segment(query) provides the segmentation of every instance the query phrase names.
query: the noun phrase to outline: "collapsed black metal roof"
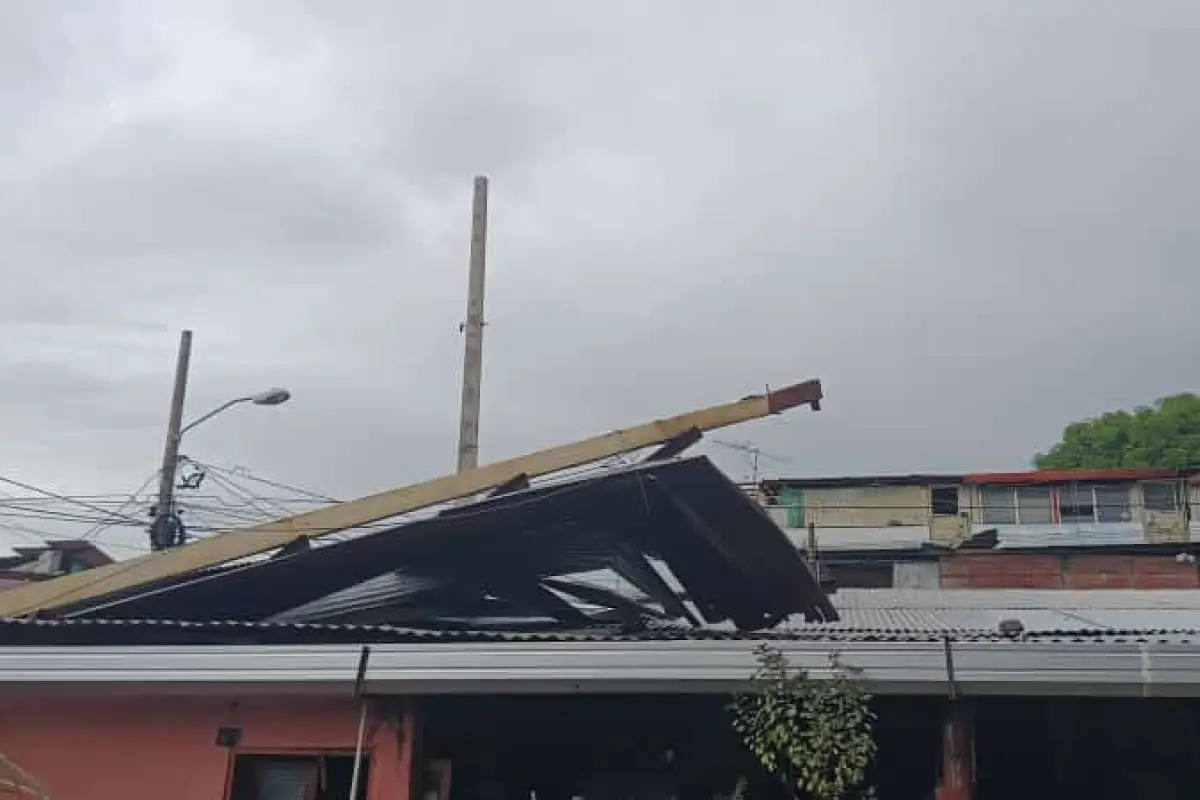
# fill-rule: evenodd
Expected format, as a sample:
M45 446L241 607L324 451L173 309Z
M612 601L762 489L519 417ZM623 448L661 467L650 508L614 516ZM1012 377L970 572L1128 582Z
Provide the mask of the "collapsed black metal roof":
M391 624L430 629L584 629L597 625L637 626L651 619L683 620L695 625L730 622L743 631L768 628L790 615L801 614L814 621L837 619L836 612L797 551L761 508L705 458L697 457L613 470L573 481L510 492L338 544L281 554L269 560L185 577L128 595L93 599L58 611L64 617L362 623ZM637 589L622 593L580 577L606 570Z

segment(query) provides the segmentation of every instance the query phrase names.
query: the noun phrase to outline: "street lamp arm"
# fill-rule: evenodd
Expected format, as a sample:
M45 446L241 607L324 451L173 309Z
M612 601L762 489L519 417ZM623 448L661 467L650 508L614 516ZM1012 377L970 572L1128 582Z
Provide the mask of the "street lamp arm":
M249 396L232 399L226 402L192 421L181 428L177 436L181 437L188 431L236 405L253 401L254 397Z

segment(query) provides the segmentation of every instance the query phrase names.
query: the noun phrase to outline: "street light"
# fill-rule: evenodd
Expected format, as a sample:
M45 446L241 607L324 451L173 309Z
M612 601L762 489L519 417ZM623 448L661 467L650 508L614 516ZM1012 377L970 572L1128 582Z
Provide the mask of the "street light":
M179 431L180 438L186 432L228 409L234 406L246 403L264 406L273 406L280 405L288 401L292 395L288 390L277 387L273 387L257 394L233 399L217 407L182 427Z
M172 401L160 478L157 503L153 511L154 518L150 528L150 542L152 550L161 550L183 544L185 530L174 509L174 485L181 439L185 433L230 408L245 403L264 406L276 406L287 402L291 396L288 390L276 386L256 394L232 399L185 425L181 423L190 359L192 332L185 329L181 334Z

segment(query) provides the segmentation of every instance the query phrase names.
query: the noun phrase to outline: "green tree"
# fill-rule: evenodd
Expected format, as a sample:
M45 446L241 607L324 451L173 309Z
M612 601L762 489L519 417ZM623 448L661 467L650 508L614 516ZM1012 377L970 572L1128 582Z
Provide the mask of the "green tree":
M1047 452L1035 456L1034 463L1038 469L1092 469L1126 467L1179 468L1200 466L1200 396L1191 392L1162 398L1151 407L1141 406L1130 411L1118 410L1066 426L1060 441Z
M877 751L873 733L875 715L870 706L871 698L863 685L858 671L842 663L836 654L831 655L829 677L811 680L805 671L793 668L782 651L765 643L757 649L758 667L753 675L753 691L736 697L731 706L733 725L743 742L767 773L781 780L794 796L812 797L818 800L845 800L876 797L873 788L864 784ZM745 782L739 780L739 786L744 790Z

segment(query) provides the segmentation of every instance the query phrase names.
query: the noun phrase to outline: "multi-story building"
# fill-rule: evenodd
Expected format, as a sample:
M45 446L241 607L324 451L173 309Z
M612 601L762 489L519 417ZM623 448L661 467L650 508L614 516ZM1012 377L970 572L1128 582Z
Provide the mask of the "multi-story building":
M1191 542L1200 540L1200 521L1193 522L1193 512L1200 504L1200 472L1139 469L886 476L767 480L756 488L771 515L801 549L815 548L827 570L850 585L985 586L1037 587L1086 585L1139 586L1199 586Z

